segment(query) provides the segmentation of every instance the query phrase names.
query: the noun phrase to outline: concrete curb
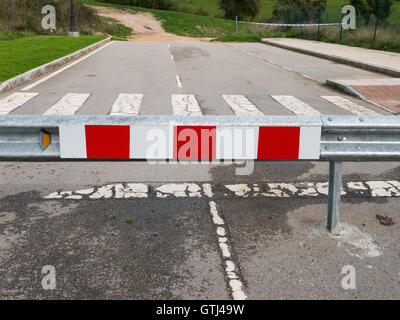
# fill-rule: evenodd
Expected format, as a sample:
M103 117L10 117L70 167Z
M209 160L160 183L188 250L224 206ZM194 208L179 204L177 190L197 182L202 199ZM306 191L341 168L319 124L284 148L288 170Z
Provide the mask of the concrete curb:
M369 71L376 72L391 76L400 78L400 71L395 69L387 68L371 64L361 62L346 58L336 56L317 52L312 51L304 49L297 48L289 46L268 41L267 39L262 39L261 42L265 44L285 49L305 54L333 61L339 63L355 67Z
M327 86L342 92L346 93L355 97L357 97L366 102L376 106L386 111L396 115L399 113L388 108L370 100L363 95L359 92L350 86L339 81L333 80L326 80L326 84Z
M56 60L50 62L41 66L35 68L17 76L6 81L0 84L0 93L26 83L34 78L44 74L58 67L67 63L72 60L84 55L110 41L112 37L107 37L109 38L103 40L84 48Z

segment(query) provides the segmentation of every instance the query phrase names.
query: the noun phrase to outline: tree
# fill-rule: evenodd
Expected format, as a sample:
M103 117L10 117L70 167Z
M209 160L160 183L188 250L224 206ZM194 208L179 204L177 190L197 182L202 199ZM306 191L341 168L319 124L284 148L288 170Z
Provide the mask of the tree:
M389 17L392 12L393 0L350 0L351 5L353 5L356 9L357 14L365 19L367 25L372 15L384 21Z
M279 17L280 14L283 14L287 20L291 20L293 17L295 21L297 16L301 15L301 21L309 21L318 17L318 13L320 10L324 11L327 4L327 0L275 0L273 7L273 13L275 17Z
M220 0L219 2L220 8L225 12L225 17L229 19L233 19L237 16L242 20L254 18L259 12L261 4L260 5L260 0Z

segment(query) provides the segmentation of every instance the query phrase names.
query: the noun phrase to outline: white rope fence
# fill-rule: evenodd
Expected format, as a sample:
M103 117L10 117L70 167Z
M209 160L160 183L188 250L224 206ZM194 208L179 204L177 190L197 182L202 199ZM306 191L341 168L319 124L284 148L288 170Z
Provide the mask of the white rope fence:
M236 21L237 23L250 24L258 25L271 26L279 26L298 27L303 27L322 26L339 26L342 24L340 23L325 23L317 24L319 23L309 24L289 24L271 23L266 23L252 22Z

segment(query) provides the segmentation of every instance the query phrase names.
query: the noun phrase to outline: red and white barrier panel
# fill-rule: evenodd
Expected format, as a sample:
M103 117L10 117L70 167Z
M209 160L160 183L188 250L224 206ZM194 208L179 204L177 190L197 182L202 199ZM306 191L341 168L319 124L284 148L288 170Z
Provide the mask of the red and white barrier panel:
M149 126L109 125L61 125L60 130L60 143L61 159L138 159L157 160L161 159L222 160L317 160L320 156L321 127L311 127L244 126L189 126L183 125Z

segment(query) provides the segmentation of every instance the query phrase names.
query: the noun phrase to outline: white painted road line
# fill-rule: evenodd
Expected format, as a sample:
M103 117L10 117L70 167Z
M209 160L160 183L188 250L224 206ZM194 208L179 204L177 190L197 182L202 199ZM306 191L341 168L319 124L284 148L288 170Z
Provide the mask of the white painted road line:
M297 115L321 115L321 113L302 101L293 96L275 95L271 95L272 98L292 112Z
M1 100L0 101L0 115L3 115L8 114L28 101L38 95L38 93L23 93L20 92L12 94L11 95Z
M379 113L364 107L344 98L339 96L321 96L321 98L338 106L343 109L348 111L354 114L359 115L372 116L379 115Z
M193 95L184 95L172 94L171 97L171 101L173 109L173 114L176 115L183 116L198 115L202 115L202 112L199 104L195 96Z
M142 102L143 98L143 94L119 94L119 95L111 109L110 115L139 115Z
M90 94L85 94L69 93L66 95L48 110L43 114L48 115L71 115L75 114L78 110L87 100L90 96Z
M303 78L304 77L311 80L316 80L314 78L307 75L303 74Z
M23 88L22 91L28 91L40 84L46 81L59 74L77 64L95 54L112 44L115 42L110 42L89 54L64 67L47 76L46 76L35 82Z
M171 54L170 53L171 60L174 61L174 56Z
M216 203L213 201L209 202L211 216L214 224L216 228L219 244L221 250L224 263L226 266L225 270L231 290L233 299L236 300L246 300L247 297L243 290L243 286L242 282L238 279L236 268L231 256L230 243L228 236L224 227L225 224L221 216L219 215Z
M183 85L179 76L177 74L176 78L177 84L180 89L181 87L182 89Z
M305 197L309 198L328 197L328 182L287 182L285 183L238 184L228 184L221 187L209 185L208 183L201 185L194 183L148 184L146 188L141 184L115 184L103 186L86 188L84 193L83 190L55 192L43 198L46 199L72 199L76 200L93 199L94 195L101 195L95 199L107 198L122 198L121 193L123 189L129 196L134 198L151 197L163 199L174 198L199 198L206 197L210 199L214 199L230 197L251 198L263 197L270 198L294 198ZM395 180L391 181L384 181L348 182L343 185L341 195L348 197L385 198L395 198L400 197L400 181Z
M224 99L229 105L233 111L236 115L263 115L263 113L249 100L243 95L221 95Z

